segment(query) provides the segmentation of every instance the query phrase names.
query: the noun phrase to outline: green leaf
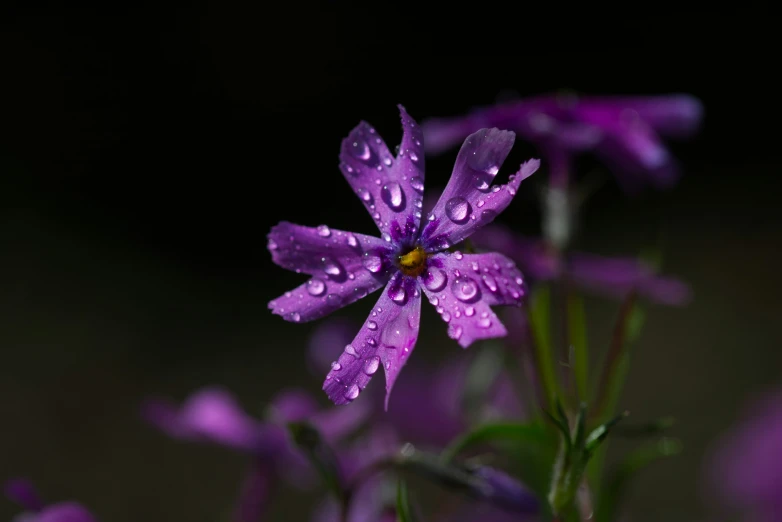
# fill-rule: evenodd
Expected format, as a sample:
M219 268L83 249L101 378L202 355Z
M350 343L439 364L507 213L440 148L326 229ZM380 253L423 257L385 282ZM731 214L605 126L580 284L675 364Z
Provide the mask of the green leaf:
M568 297L567 304L568 326L568 335L570 343L573 349L574 356L572 362L578 396L581 401L589 401L588 378L589 360L584 302L583 298L579 295L571 293Z
M397 490L396 506L397 518L397 522L413 522L414 518L413 518L409 503L408 489L404 479L399 479Z
M552 351L552 344L550 332L551 325L550 320L550 288L541 286L532 291L528 304L529 323L534 342L538 371L549 405L553 405L556 398L559 394L554 362L556 359Z
M542 423L495 423L481 426L455 440L441 454L441 460L447 463L452 461L462 452L481 445L490 445L501 451L503 456L510 459L517 467L517 474L528 487L543 497L548 489L552 469L556 455L557 439Z
M627 489L639 472L655 461L672 456L678 455L682 449L682 445L679 440L670 438L663 438L653 443L644 445L627 454L611 474L598 499L596 514L596 522L612 522L616 519L621 502Z
M586 439L584 446L586 454L592 454L596 448L602 443L616 424L629 415L626 411L594 429Z
M336 456L332 449L321 436L318 430L310 424L305 422L288 423L289 432L294 442L304 453L315 468L326 487L344 506L348 498L339 469Z

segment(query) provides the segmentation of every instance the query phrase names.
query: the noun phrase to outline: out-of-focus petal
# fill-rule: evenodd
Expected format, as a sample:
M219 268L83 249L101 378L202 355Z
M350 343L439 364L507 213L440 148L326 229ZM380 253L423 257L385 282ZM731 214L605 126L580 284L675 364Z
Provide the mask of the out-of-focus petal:
M403 227L409 219L417 229L420 223L420 203L424 188L424 164L423 135L420 128L400 104L399 108L403 127L403 137L397 156L393 157L384 142L378 135L374 128L362 121L342 142L340 156L340 167L347 181L368 210L381 232L391 234L391 224L395 221Z
M492 182L513 145L514 133L495 129L483 129L468 137L465 141L459 153L449 182L435 207L428 215L421 237L424 247L429 251L443 250L470 236L477 229L488 224L506 208L515 195L521 182L535 172L540 164L539 160L530 160L523 164L518 172L511 176L508 184L492 186Z
M358 326L355 322L349 319L335 317L323 321L316 326L309 338L307 354L310 367L315 374L320 376L329 371L331 361L335 360L345 347L352 339Z
M679 138L691 135L699 129L703 114L703 104L696 97L686 94L673 94L664 96L642 97L600 98L585 98L583 103L625 113L625 117L631 119L637 117L644 121L660 135Z
M562 263L552 250L546 247L545 243L538 239L529 238L516 233L505 226L498 223L493 223L477 231L471 238L473 244L482 250L498 252L504 254L515 262L524 275L535 280L547 281L560 276L562 269Z
M778 520L782 511L782 468L779 463L782 462L782 393L776 392L755 403L747 413L743 421L722 438L718 446L712 469L714 482L721 493L720 498L729 505L735 508L745 509L758 516L755 520Z
M43 503L35 487L30 480L23 478L16 478L7 481L4 485L3 491L7 498L27 510L34 511L38 511L43 507Z
M317 403L313 397L303 390L297 389L289 389L276 394L269 404L269 416L272 421L279 424L284 424L302 421L310 417L317 412L319 408Z
M283 222L273 228L269 236L269 245L274 261L281 266L312 275L310 280L293 290L270 302L268 307L276 314L291 322L304 322L322 317L367 295L383 286L388 279L387 268L382 261L388 250L382 239L324 228L305 227Z
M476 340L506 336L507 331L490 307L490 303L499 303L499 299L487 286L479 274L475 273L470 263L468 256L464 255L459 260L456 254L441 253L429 258L429 268L423 276L423 288L430 302L448 325L448 335L465 348Z
M79 504L74 502L64 502L49 506L40 511L37 516L36 522L97 522L97 519L85 508Z
M691 298L691 290L687 284L676 279L657 276L649 266L634 258L609 258L593 254L581 253L572 253L568 259L567 271L569 280L580 287L594 292L617 297L623 297L633 290L652 301L669 305L685 305Z
M187 440L203 440L245 451L256 452L268 445L274 446L280 443L279 437L243 411L229 391L216 387L203 389L194 394L178 409L168 401L153 399L145 403L142 413L147 420L172 437Z
M478 491L480 497L505 509L518 513L534 514L539 511L539 502L533 493L526 488L518 481L501 470L488 467L482 467L475 471L475 475L483 479L488 487L487 489Z
M334 363L324 383L323 389L335 404L347 404L356 398L372 377L381 367L385 370L386 380L386 406L392 388L397 376L413 349L417 339L420 317L420 292L415 281L398 273L390 281L358 334Z
M263 520L263 516L266 511L271 486L270 479L272 471L265 466L255 465L249 472L245 478L240 491L234 510L234 520L237 522L256 522Z

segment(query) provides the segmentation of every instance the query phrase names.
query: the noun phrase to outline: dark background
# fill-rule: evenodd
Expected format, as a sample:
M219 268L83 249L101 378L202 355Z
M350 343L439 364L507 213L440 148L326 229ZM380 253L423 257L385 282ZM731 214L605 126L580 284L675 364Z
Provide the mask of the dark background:
M230 507L245 462L225 450L174 443L139 422L138 403L151 392L181 397L200 386L217 383L231 387L254 413L283 385L300 385L318 395L322 378L307 373L302 354L311 325L292 325L270 315L265 304L301 279L271 264L264 234L279 220L372 233L372 226L337 170L339 142L361 118L371 122L392 146L401 135L395 103L403 103L414 118L454 115L513 93L524 96L565 88L591 94L658 94L688 92L702 99L706 110L702 133L691 142L671 144L686 173L676 190L625 197L610 177L583 215L579 247L607 254L636 254L645 246L664 246L664 269L692 283L696 300L686 309L651 307L623 404L643 419L673 414L686 449L682 458L653 466L631 490L630 511L634 521L703 519L713 506L703 468L713 438L733 421L745 402L772 385L781 376L778 323L780 232L779 86L767 55L773 34L757 23L740 35L736 25L684 21L675 15L569 28L540 17L516 21L512 31L472 19L472 25L426 22L397 7L382 15L362 17L351 4L261 6L212 2L188 9L97 13L81 9L39 11L9 10L0 22L0 415L0 480L23 474L35 480L48 500L79 499L105 521L210 521ZM502 219L529 233L537 231L536 184L531 182ZM592 298L589 311L595 343L605 343L617 303ZM423 320L443 349L419 346L415 357L427 360L433 352L462 355L427 314ZM427 163L428 187L445 185L454 153ZM514 164L535 153L531 146L519 141L507 163ZM361 320L373 299L338 313ZM309 511L298 503L284 513L293 521ZM0 499L0 519L6 520L16 509ZM588 171L602 167L588 158L578 165Z

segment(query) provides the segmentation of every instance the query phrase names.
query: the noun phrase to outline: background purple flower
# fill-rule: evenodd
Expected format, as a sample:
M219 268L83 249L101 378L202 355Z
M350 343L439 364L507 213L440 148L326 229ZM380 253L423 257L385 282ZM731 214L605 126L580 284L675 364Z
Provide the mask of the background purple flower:
M739 511L742 515L742 520L757 522L782 522L782 449L782 392L777 391L754 403L739 424L724 436L718 447L711 469L712 480L719 495L710 497L718 500L717 505L724 505Z
M364 326L332 365L323 386L330 399L340 405L355 400L381 366L386 374L386 408L390 392L418 337L421 293L425 293L447 326L449 335L465 348L475 340L506 335L506 330L490 307L494 305L520 305L524 294L523 281L513 262L498 254L465 255L446 251L495 218L512 200L522 180L534 173L540 163L534 160L525 163L506 185L491 185L513 144L514 133L487 128L468 136L457 158L452 176L440 199L421 228L424 183L423 138L420 128L400 105L403 135L398 154L392 156L384 142L370 125L362 121L341 144L340 165L345 178L367 208L381 232L382 239L330 229L326 224L313 229L283 222L271 229L268 246L275 264L313 276L305 284L268 303L273 312L292 322L311 321L353 302L382 287L386 287Z
M477 109L466 116L430 119L423 123L428 153L437 154L458 144L465 137L479 128L494 127L513 130L537 145L549 168L552 186L566 187L570 161L574 153L592 150L612 167L621 183L626 189L632 190L646 184L662 187L671 185L677 178L677 164L662 143L661 137L681 138L693 134L699 126L703 110L700 101L689 95L676 95L645 97L582 97L571 94L556 94L534 97Z
M519 267L530 279L539 281L564 280L581 289L598 294L621 298L634 291L653 302L669 305L683 305L688 303L691 298L691 290L687 284L674 278L659 276L652 266L634 258L626 257L611 258L589 253L575 252L561 254L542 240L529 238L516 233L504 226L496 223L483 229L473 237L473 243L480 248L500 252L514 260Z
M6 496L26 510L26 512L14 518L12 522L97 522L97 519L85 508L76 502L63 502L45 506L31 482L25 479L12 479L5 484L4 489Z

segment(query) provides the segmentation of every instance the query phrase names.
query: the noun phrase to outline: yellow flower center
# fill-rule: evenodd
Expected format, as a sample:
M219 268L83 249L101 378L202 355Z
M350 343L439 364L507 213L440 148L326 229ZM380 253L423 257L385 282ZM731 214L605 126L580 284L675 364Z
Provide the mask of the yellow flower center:
M426 266L426 262L427 254L421 246L417 246L416 248L405 254L398 257L398 264L401 271L406 275L416 277L420 275L424 270Z

